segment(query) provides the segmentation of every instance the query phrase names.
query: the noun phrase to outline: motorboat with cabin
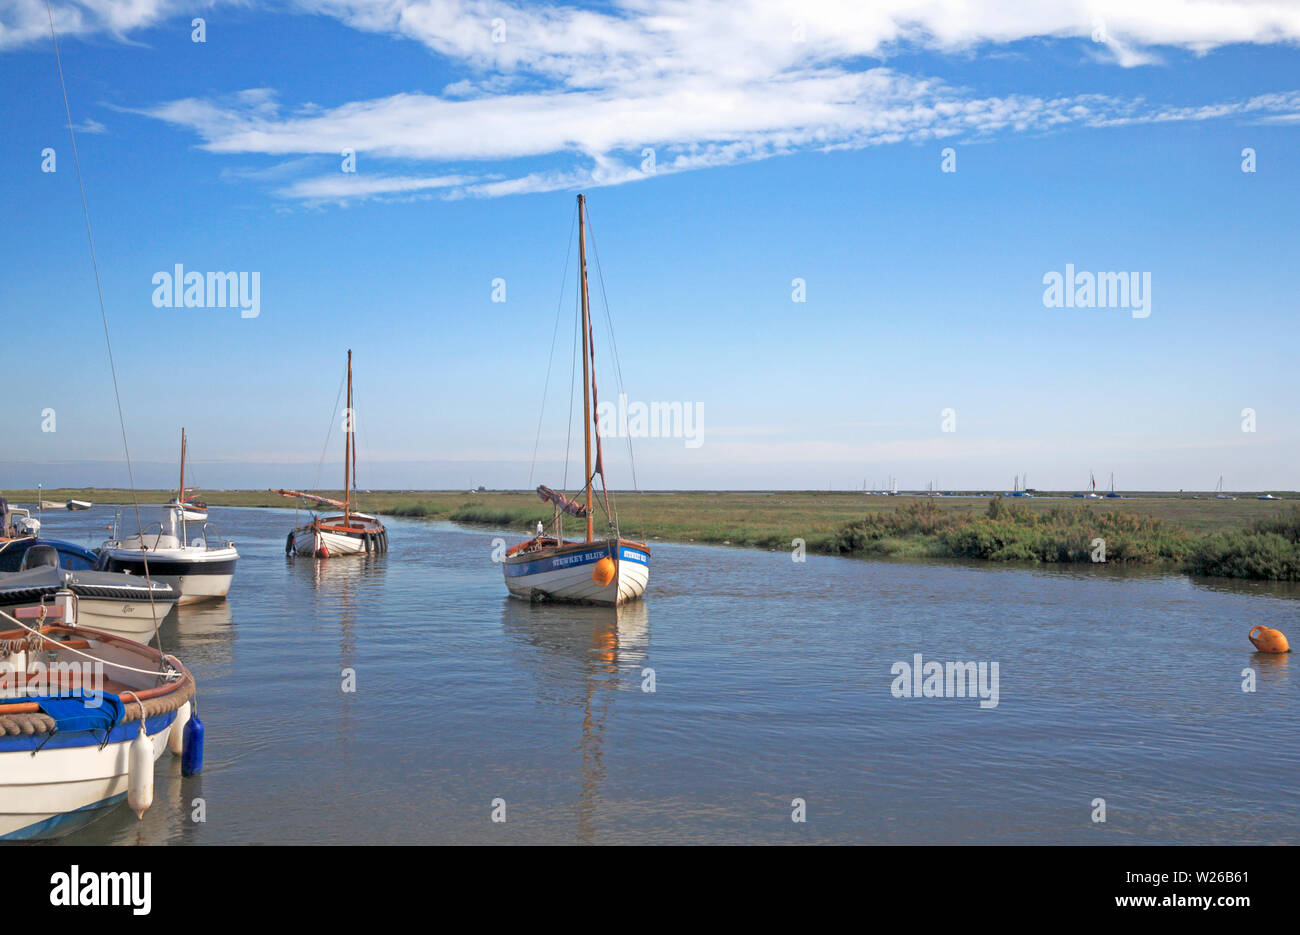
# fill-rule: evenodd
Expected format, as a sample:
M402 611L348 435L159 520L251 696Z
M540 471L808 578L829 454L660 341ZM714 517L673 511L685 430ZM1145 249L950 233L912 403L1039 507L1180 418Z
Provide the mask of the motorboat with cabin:
M183 509L174 505L161 507L161 516L144 526L135 534L123 535L121 514L115 520L113 536L99 548L100 568L106 571L123 572L172 585L179 594L178 604L184 605L206 600L225 598L230 588L239 555L232 541L219 536L210 521L199 524L186 522Z

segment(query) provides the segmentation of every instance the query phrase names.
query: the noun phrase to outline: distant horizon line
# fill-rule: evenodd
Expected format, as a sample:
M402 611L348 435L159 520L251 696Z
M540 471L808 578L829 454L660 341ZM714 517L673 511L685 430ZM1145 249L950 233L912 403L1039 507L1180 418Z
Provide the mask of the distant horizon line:
M1018 493L1003 488L961 487L937 488L901 488L896 492L880 489L843 488L769 487L707 488L702 487L646 488L611 488L612 493L833 493L894 496L911 495L952 495L1002 493ZM373 487L356 488L360 493L385 493L434 494L457 493L535 493L536 487L482 487L471 489L460 487ZM175 492L172 487L101 487L90 485L66 485L56 487L26 488L14 487L0 488L0 496L6 491L27 493L41 490L51 493L62 491L91 491L151 493L156 492ZM1146 488L1129 490L1115 490L1115 494L1240 493L1280 493L1300 495L1300 490L1279 488L1244 489ZM223 487L187 488L187 491L218 493L270 493L276 488L256 487ZM1032 488L1019 493L1038 494L1072 494L1084 492L1077 488ZM320 486L310 490L331 492L342 491L342 487ZM1086 490L1105 500L1107 494Z

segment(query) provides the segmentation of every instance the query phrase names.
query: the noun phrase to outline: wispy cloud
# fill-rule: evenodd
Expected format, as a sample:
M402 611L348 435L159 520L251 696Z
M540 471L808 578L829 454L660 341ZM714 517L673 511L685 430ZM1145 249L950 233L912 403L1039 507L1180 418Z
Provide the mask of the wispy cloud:
M853 149L900 142L983 137L1003 133L1248 116L1280 120L1300 110L1296 92L1182 108L1105 95L1050 97L982 94L886 65L899 51L1005 51L1010 44L1030 38L1079 41L1094 56L1129 68L1158 62L1164 49L1203 54L1226 44L1300 41L1300 5L1284 0L1152 0L1062 0L1049 6L987 0L619 0L603 11L564 3L530 4L483 0L294 0L288 9L334 18L354 29L419 43L464 75L437 92L405 92L330 106L282 104L272 88L249 89L232 97L179 99L145 107L140 112L197 134L203 149L222 155L314 156L354 151L363 165L354 178L309 177L271 190L289 200L340 201L436 191L441 197L492 196L624 183L660 174L745 162L809 150ZM157 22L171 12L166 0L141 0L121 6L101 0L56 5L73 30L121 33ZM39 0L21 0L0 18L0 48L29 41ZM545 159L546 169L516 162Z
M492 196L620 184L650 176L745 162L807 150L851 149L902 142L984 137L1003 132L1049 131L1068 126L1102 127L1294 113L1300 106L1300 91L1194 107L1167 107L1104 95L979 97L932 79L912 78L880 66L857 74L833 69L772 78L760 85L729 87L663 81L627 92L553 91L462 100L407 93L306 112L284 113L262 92L245 95L249 103L183 99L148 109L146 114L197 133L207 151L224 154L338 154L351 149L362 159L396 160L441 166L475 164L487 167L480 175L462 172L432 176L343 174L316 177L276 189L282 197L311 200L344 200L439 188L445 197ZM570 163L566 168L501 177L500 166L520 159L558 156ZM654 164L647 162L646 149L654 150Z
M121 41L127 41L129 33L155 25L183 6L173 0L77 0L52 0L49 12L44 0L7 0L0 8L0 50L14 48L38 42L50 42L50 18L52 14L56 31L60 38L81 37L96 34L106 34ZM183 9L193 9L196 4L185 4Z

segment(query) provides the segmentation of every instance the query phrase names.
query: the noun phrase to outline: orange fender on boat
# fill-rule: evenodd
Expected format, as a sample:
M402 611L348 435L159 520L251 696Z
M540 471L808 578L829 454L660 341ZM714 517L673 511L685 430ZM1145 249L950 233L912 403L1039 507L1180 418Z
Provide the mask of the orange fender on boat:
M1287 638L1281 631L1263 626L1258 625L1250 631L1248 637L1258 651L1266 653L1285 653L1290 651Z
M593 583L602 587L606 586L612 582L615 578L617 569L615 563L610 557L607 556L600 559L595 565L593 569L592 576Z

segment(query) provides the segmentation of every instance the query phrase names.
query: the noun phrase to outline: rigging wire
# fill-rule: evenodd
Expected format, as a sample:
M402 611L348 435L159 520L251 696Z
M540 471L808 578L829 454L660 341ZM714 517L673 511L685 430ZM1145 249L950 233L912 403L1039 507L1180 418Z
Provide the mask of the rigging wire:
M569 411L567 426L564 467L562 478L562 489L567 495L568 489L567 481L572 453L573 418L574 414L576 381L576 365L578 358L578 352L581 318L581 299L580 292L575 290L574 336L572 348ZM563 542L562 535L557 537Z
M346 373L340 379L340 383L336 394L336 398L332 408L327 428L327 433L318 464L317 472L311 490L319 490L324 461L327 453L329 443L332 437L332 431L346 379ZM296 501L295 512L295 524L297 520L298 505L301 501L301 497Z
M591 230L591 240L608 330L611 352L614 362L617 387L619 395L626 395L620 358L601 265L593 226L588 215L588 226ZM636 474L635 459L633 450L631 433L629 431L626 438L629 454L633 491L639 490ZM618 529L617 508L617 497L611 497L613 515L611 518L617 534ZM606 483L602 473L602 486Z
M139 534L144 574L147 582L151 582L141 520L125 423L113 354L106 310L94 243L92 229L70 107L53 18L50 0L45 1L69 132L82 205L108 356L128 473L128 481ZM159 629L154 597L150 587L150 604L154 627L154 634L160 653L163 649Z
M557 303L556 316L547 368L534 448L531 462L528 486L532 489L547 397L549 392L549 384L562 308L569 263L571 258L573 239L573 228L576 223L577 209L575 205L570 234L568 240L560 293Z

